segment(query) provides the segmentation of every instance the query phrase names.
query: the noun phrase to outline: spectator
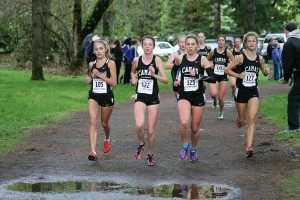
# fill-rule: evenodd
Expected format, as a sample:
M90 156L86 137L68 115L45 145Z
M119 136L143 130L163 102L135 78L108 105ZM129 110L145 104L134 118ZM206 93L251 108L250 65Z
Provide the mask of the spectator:
M117 77L117 82L119 85L119 76L122 62L123 56L122 48L119 40L115 40L114 44L111 47L111 52L113 56L112 58L115 62L116 63Z
M130 76L132 65L133 60L136 56L137 58L137 50L136 43L137 45L137 40L133 39L131 41L131 45L125 56L126 57L126 61L127 63L125 67L124 80L124 84L129 84L130 82L131 74Z
M94 62L97 58L95 54L94 55L93 45L96 40L100 40L100 37L97 35L93 35L93 36L89 44L88 43L88 47L87 45L85 49L86 59L86 60L88 67L90 62Z
M281 57L282 51L281 53L280 45L277 40L274 40L274 47L272 53L272 58L274 65L274 80L280 80L281 78L281 73L282 75L281 70L282 72L281 67Z
M274 64L272 58L272 53L274 46L273 47L274 39L272 38L270 38L270 41L267 47L267 58L270 65L269 81L270 80L274 80Z
M282 64L283 68L284 76L281 80L283 84L287 84L290 78L293 77L293 81L294 83L288 95L288 106L287 110L288 116L288 128L280 133L288 134L300 131L299 130L299 120L300 98L300 34L296 24L291 22L286 25L285 29L285 33L287 36L287 40L283 47L282 56Z
M130 78L126 77L129 81L127 79L125 82L125 74L128 76L126 73L126 69L127 69L127 73L128 73L128 69L131 69L132 64L131 63L129 60L129 52L131 44L131 39L132 41L131 37L129 37L125 39L123 43L122 49L124 62L124 66L125 68L123 77L122 75L120 79L121 82L124 77L124 84L128 84L130 83ZM129 72L130 74L130 71Z

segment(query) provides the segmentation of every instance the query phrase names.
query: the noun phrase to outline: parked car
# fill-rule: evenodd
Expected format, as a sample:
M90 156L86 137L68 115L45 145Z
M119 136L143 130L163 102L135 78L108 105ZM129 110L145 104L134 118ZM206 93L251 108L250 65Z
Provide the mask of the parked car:
M261 55L261 51L263 47L264 39L265 38L258 38L258 46L257 53Z
M230 50L234 48L234 40L235 36L226 36L226 48Z
M264 37L264 41L263 46L261 50L261 54L266 60L267 58L267 47L269 43L271 38L275 39L276 40L277 40L280 45L281 51L283 47L283 45L286 41L287 39L285 34L283 33L270 33L272 34L267 34L265 38Z
M211 50L213 50L218 47L218 44L216 39L206 39L205 42L205 44L210 46Z
M162 41L158 41L156 42L155 43L155 48L153 50L153 54L161 57L169 57L175 50L176 52L176 48L171 45L170 43ZM137 49L138 55L143 55L143 50L140 44Z

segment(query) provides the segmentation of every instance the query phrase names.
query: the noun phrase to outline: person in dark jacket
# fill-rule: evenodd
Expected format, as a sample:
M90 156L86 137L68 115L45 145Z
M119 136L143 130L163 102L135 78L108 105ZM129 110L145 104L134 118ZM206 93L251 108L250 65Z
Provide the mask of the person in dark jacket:
M129 37L125 39L123 43L122 49L123 53L123 55L124 61L123 59L125 69L124 70L124 75L120 78L120 82L124 77L124 84L130 84L130 73L132 65L132 62L130 60L129 55L131 43L131 37Z
M269 81L270 80L274 80L274 65L272 57L272 52L274 48L274 39L272 38L270 38L270 41L267 47L267 56L268 62L270 65Z
M115 41L111 48L111 52L113 56L113 60L114 60L116 64L117 76L117 83L119 83L119 76L122 62L123 56L122 48L119 40L115 40Z
M299 130L299 122L300 100L300 34L296 24L290 21L285 27L285 33L287 36L287 40L283 47L282 56L282 60L284 77L281 80L283 84L288 84L289 79L293 78L293 85L288 95L288 106L287 110L288 118L288 128L280 133L288 134L300 131Z

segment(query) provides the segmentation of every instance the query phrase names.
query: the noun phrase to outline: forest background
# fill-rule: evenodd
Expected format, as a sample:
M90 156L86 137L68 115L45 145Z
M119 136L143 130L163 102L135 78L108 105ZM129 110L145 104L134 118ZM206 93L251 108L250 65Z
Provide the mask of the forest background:
M300 0L150 0L33 0L1 0L0 27L0 43L1 61L9 60L16 63L16 67L32 70L31 80L44 80L44 69L48 67L59 69L74 74L84 73L85 66L84 61L84 55L80 50L81 41L90 33L98 34L103 38L109 38L112 43L116 39L124 40L127 36L140 40L146 34L157 36L158 40L166 41L183 34L204 32L208 38L214 38L221 33L229 35L242 35L248 31L254 31L261 35L272 32L283 32L284 25L291 20L300 25L300 17L298 13L300 9Z

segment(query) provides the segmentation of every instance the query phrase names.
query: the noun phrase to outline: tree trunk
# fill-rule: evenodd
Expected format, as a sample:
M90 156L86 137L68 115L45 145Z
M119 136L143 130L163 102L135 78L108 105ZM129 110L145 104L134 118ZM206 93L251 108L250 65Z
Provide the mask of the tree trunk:
M99 22L102 18L105 11L113 1L114 0L97 0L97 1L93 10L88 16L86 22L86 23L83 28L81 23L82 19L81 14L81 0L74 0L74 10L73 15L74 19L73 24L73 38L71 55L71 62L69 68L68 68L70 71L77 72L81 71L84 57L80 52L80 46L83 38L94 31L97 26Z
M75 72L80 70L82 66L83 57L81 53L80 55L80 47L82 40L81 34L82 20L81 16L82 8L82 0L74 0L73 20L73 41L70 43L72 44L71 53L72 54L70 66L69 65L69 70Z
M105 13L105 14L103 18L103 36L107 36L107 37L111 38L112 34L112 29L114 22L114 11L108 10Z
M254 25L255 21L256 8L255 5L255 0L248 0L246 4L245 20L244 27L244 31L245 33L250 31L254 31L255 23Z
M214 5L214 32L216 38L221 32L221 16L220 5L219 0L215 0Z
M49 30L50 28L51 30L51 25L49 22L51 11L51 6L52 0L42 0L42 17L44 26L43 27L43 43L45 47L51 47L51 34ZM44 48L44 59L42 60L43 64L46 64L48 60L49 61L52 60L51 48Z
M43 29L44 31L43 25L44 27L42 20L42 2L39 0L32 0L32 73L31 80L45 80L44 77L43 73L42 60L44 56L44 52L43 49L48 47L44 46L43 45Z

